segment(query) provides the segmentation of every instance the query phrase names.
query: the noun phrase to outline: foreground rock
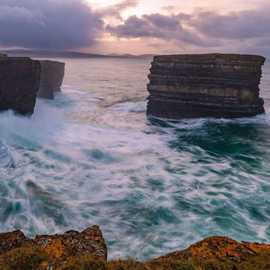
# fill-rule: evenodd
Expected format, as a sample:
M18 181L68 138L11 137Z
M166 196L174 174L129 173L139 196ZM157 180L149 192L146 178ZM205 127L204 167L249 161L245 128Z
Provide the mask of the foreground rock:
M18 231L4 234L0 234L0 269L3 270L46 270L84 270L88 269L95 270L252 270L270 270L270 245L262 244L240 243L231 239L223 237L214 237L206 239L196 244L185 250L169 254L169 255L145 262L139 262L131 259L129 260L107 261L107 250L105 242L99 227L94 226L82 232L71 231L63 234L48 236L38 236L34 239L28 239L22 232Z
M105 262L107 259L107 250L106 245L99 227L94 226L82 232L70 231L60 235L44 236L38 236L34 239L27 239L22 232L16 231L12 233L0 234L0 270L32 269L34 270L41 269L78 269L76 268L69 268L70 265L82 264L86 261L90 261L94 264L97 262Z
M65 64L57 61L42 60L41 62L40 60L41 66L41 74L40 87L38 93L38 97L49 99L53 99L54 97L54 93L57 92L61 91L61 87L63 82L65 71Z
M23 57L10 57L2 56L0 59L0 111L8 110L11 109L18 113L25 115L33 114L36 102L36 98L39 88L41 67L39 61L35 61L29 58Z
M206 270L249 270L253 269L260 270L265 270L270 269L270 245L253 243L241 243L225 237L213 237L204 240L183 251L176 252L151 261L146 264L151 269L181 269L176 267L178 265L183 265L187 268L181 268L183 269ZM174 265L174 267L170 268L170 265Z
M148 105L148 114L159 117L173 118L216 117L232 118L253 116L264 113L264 102L259 96L259 85L262 73L262 66L265 62L265 58L260 56L244 55L207 54L205 55L184 55L156 56L152 62L151 73L149 77L150 82L148 86L148 90L150 94Z

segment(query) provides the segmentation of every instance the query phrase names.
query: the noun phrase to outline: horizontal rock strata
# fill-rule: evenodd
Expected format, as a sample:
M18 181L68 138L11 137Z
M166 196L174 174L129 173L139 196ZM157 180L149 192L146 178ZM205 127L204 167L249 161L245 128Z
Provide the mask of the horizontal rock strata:
M57 92L61 91L61 87L63 82L65 71L65 64L57 61L42 60L41 62L40 60L41 66L41 77L40 86L38 94L38 97L49 99L53 99L54 97L54 93Z
M41 67L39 61L35 61L29 58L25 57L8 57L4 56L0 58L0 111L7 110L11 109L18 113L26 115L33 114L36 101L36 96L39 89Z
M49 236L38 236L34 239L29 239L20 231L0 234L0 269L3 270L49 270L84 270L88 269L95 270L256 270L270 270L270 245L264 244L240 242L224 237L211 237L195 244L185 250L172 253L165 256L144 262L139 262L131 259L127 260L107 261L107 248L101 231L98 226L93 226L81 232L71 231L61 234Z
M213 117L223 117L227 118L246 117L254 116L258 114L264 113L264 103L259 94L259 86L262 73L262 66L265 62L265 58L260 56L244 55L210 54L204 55L182 55L160 56L154 57L150 71L148 89L150 94L148 105L148 114L159 117L174 118Z

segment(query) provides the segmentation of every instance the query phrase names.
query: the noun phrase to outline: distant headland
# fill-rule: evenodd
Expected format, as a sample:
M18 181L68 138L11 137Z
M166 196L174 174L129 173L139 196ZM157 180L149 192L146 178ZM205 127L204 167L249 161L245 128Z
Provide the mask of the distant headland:
M104 54L88 53L73 51L68 51L46 50L37 50L15 49L11 49L9 50L2 50L2 52L11 56L24 56L37 57L58 58L151 58L155 55L149 54L136 55L130 54Z

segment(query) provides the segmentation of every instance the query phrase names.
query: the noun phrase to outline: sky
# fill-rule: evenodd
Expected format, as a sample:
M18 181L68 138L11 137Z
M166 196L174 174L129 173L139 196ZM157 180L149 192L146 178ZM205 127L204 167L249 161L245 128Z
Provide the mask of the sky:
M262 54L270 57L270 0L264 0L146 0L15 0L0 0L0 48L20 48L44 50L66 50L99 53L109 53L156 54L226 52Z

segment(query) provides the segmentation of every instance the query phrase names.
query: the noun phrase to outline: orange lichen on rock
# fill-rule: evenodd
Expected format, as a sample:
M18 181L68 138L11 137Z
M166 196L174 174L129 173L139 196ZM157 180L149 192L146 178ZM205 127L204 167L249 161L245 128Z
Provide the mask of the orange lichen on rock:
M73 262L77 264L78 260L85 261L90 258L92 263L95 261L101 261L106 262L107 258L107 248L101 231L98 226L94 226L82 232L70 231L63 234L59 234L50 236L38 236L34 239L28 239L22 232L18 231L12 233L0 234L0 270L13 270L17 269L38 270L36 269L45 270L61 270L66 264L69 265Z
M229 238L223 237L214 237L208 238L191 246L186 250L175 252L159 258L145 262L141 262L131 259L127 260L107 261L107 248L101 231L98 226L93 226L82 232L70 231L63 234L37 236L35 239L28 239L21 231L16 231L12 233L0 234L0 270L270 270L270 245L254 243L238 242Z
M157 266L167 264L170 262L185 262L193 265L194 269L203 270L209 269L210 270L247 270L254 269L263 270L270 270L270 245L245 243L241 243L226 237L211 237L195 244L185 250L176 252L170 254L151 261L146 264L152 269L159 269ZM252 268L256 264L256 268Z

